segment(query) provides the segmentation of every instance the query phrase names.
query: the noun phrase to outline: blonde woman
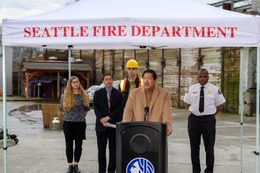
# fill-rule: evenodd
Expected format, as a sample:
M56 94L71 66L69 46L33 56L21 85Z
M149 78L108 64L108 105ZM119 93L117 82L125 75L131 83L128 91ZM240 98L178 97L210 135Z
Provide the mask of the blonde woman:
M69 165L67 173L79 173L81 172L78 166L82 152L82 144L85 137L86 124L85 117L86 113L89 109L89 99L87 95L81 85L78 77L72 76L68 81L63 96L61 97L60 104L61 111L63 111L64 116L63 129L65 137L66 147L66 152L67 160ZM75 148L73 152L73 143L75 140ZM74 157L74 163L73 160L73 155Z

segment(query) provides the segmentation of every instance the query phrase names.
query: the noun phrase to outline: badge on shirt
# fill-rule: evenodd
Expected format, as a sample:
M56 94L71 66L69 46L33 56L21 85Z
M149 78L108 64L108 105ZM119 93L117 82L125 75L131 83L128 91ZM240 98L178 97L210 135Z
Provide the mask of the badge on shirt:
M209 89L207 92L207 94L212 94L212 90Z

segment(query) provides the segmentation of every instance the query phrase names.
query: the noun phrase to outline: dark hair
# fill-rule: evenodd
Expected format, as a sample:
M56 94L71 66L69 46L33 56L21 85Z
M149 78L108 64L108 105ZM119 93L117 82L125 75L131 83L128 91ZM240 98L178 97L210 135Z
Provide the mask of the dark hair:
M202 70L203 71L207 73L208 75L208 70L205 68L201 68L198 72L198 76Z
M103 81L106 76L111 76L112 80L113 78L113 77L111 73L105 73L103 76Z
M148 69L144 71L142 75L142 79L146 73L148 73L152 74L154 80L158 79L157 78L157 75L155 71L151 69Z

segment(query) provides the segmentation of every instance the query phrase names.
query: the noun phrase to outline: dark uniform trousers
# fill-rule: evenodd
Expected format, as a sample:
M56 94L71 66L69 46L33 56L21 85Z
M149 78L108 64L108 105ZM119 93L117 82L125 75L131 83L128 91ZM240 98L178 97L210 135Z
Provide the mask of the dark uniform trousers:
M188 118L188 132L190 140L191 154L192 165L193 173L199 173L201 172L200 161L200 151L201 135L203 139L206 155L206 168L204 172L207 173L213 173L214 161L214 149L216 130L216 123L215 114L211 115L197 116L193 114L190 114Z
M108 146L109 148L109 158L108 169L108 173L115 173L116 167L116 133L115 129L111 128L107 128L106 131L99 132L97 131L96 133L97 137L98 153L99 169L99 173L106 173L106 150L107 142L109 142Z

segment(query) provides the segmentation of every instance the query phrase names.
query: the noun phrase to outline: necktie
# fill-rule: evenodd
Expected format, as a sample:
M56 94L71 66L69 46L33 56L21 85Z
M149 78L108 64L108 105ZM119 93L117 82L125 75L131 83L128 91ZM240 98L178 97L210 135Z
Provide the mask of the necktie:
M107 96L108 106L110 109L110 90L107 90Z
M204 110L204 86L201 86L200 94L199 107L199 112L201 112L201 114Z

